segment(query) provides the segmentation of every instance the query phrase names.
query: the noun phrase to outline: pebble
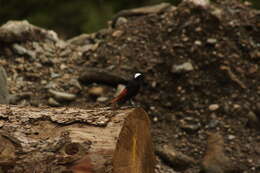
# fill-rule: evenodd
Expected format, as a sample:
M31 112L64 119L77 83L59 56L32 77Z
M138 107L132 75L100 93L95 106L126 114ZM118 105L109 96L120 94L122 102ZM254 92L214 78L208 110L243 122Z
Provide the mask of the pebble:
M101 97L103 96L97 98L98 103L99 102L104 102L108 101L108 97Z
M208 105L210 106L208 107L210 111L214 111L218 110L220 106L217 104L210 104L212 105Z
M118 37L122 36L123 32L122 30L117 30L113 32L112 35L114 37Z
M76 99L76 95L64 92L56 91L52 89L49 89L48 91L51 95L55 96L53 97L60 101L72 101Z
M48 100L48 104L51 106L60 106L61 104L53 98L51 96Z
M228 135L228 139L231 140L235 139L236 137L233 135Z
M104 94L104 88L102 87L93 87L89 89L88 92L90 95L95 96L100 96Z
M28 50L22 46L18 44L14 44L13 47L13 48L16 52L17 54L22 55L26 55L30 57L31 58L35 59L36 57L36 53L34 51Z
M199 122L196 122L193 118L192 120L190 119L186 119L188 118L180 120L180 128L181 128L187 132L195 132L199 130L201 126Z
M254 112L253 111L249 111L246 115L246 116L248 120L247 125L252 128L259 128L259 123L260 123L258 118Z
M184 170L188 168L193 164L195 163L195 160L192 158L180 152L176 151L174 147L169 145L165 145L161 146L157 146L155 151L158 156L170 166L176 170Z
M0 121L0 128L4 126L4 121Z
M208 128L213 128L217 127L217 126L219 123L219 121L217 120L211 120L208 125Z
M207 41L207 43L211 44L215 44L217 41L217 39L213 38L208 38Z
M185 63L177 65L173 65L171 69L172 74L173 73L177 73L186 72L193 71L194 69L193 64L192 66L191 62L185 62Z
M52 72L51 74L51 78L55 78L60 77L60 74Z
M116 21L116 25L119 26L127 23L128 21L128 19L124 17L119 17Z
M153 120L153 122L158 122L158 117L154 117Z
M197 40L193 43L196 45L201 46L202 44L202 42L198 40Z

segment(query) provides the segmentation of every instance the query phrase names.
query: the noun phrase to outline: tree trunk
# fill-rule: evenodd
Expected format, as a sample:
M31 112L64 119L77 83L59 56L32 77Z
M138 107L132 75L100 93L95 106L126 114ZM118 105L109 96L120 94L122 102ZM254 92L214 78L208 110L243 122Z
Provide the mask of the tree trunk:
M142 108L119 110L112 110L109 108L96 108L91 110L87 110L76 108L47 108L21 107L0 105L0 172L48 173L70 172L77 173L104 173L108 172L121 173L153 173L155 162L154 155L150 133L150 122L148 117Z

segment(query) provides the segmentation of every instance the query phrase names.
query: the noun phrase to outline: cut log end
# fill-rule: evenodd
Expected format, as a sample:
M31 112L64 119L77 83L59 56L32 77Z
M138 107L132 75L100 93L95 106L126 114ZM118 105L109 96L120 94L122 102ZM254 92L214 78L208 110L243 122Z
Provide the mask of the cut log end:
M61 108L36 108L26 107L8 106L0 105L0 118L3 125L0 130L0 147L0 158L2 158L0 162L0 170L7 172L56 172L91 173L117 172L140 173L154 173L155 160L150 132L150 122L148 116L143 109L140 108L114 111L106 108L87 110L67 108L61 111ZM97 124L99 118L106 119L104 127Z

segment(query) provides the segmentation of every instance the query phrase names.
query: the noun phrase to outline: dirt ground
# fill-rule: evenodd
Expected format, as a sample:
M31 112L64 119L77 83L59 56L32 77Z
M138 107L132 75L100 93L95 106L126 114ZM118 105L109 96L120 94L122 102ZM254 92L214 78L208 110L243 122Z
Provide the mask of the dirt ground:
M223 1L215 4L200 6L183 2L178 7L170 6L155 12L143 13L123 13L113 20L112 25L96 33L85 35L74 40L54 42L46 41L26 41L13 43L1 43L0 64L7 70L10 92L15 95L11 104L41 106L45 105L87 107L97 103L101 106L114 96L116 88L110 86L97 84L82 85L77 80L85 69L93 67L111 72L127 79L131 78L136 71L145 74L145 83L135 101L148 112L153 123L152 134L156 146L171 145L178 151L200 162L203 160L207 146L208 132L218 132L224 138L224 152L234 165L238 165L240 170L247 173L260 172L260 138L259 134L260 120L260 89L260 12L249 7L250 4L242 4L235 1ZM61 102L53 99L50 89L73 94L77 97L71 101ZM178 172L179 170L163 160L157 168L159 172ZM196 173L200 171L200 163L185 167L180 172L185 173ZM35 53L21 53L15 44ZM93 92L95 88L99 88L98 92Z

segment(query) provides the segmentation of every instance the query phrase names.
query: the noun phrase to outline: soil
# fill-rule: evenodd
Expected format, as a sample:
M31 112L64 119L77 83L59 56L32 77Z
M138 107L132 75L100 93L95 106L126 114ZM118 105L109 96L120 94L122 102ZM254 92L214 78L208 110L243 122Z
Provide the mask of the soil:
M191 3L182 3L176 8L172 6L159 12L140 15L130 15L117 18L114 27L110 26L103 30L87 36L83 43L74 43L67 41L56 43L41 41L30 41L17 43L28 49L36 52L36 56L32 57L15 53L11 43L2 45L0 64L4 66L8 74L9 86L11 94L20 94L20 99L15 104L39 106L48 105L50 96L48 89L52 88L77 95L76 101L59 103L63 106L75 107L88 107L98 102L97 98L89 93L89 89L95 87L102 87L104 91L101 96L111 99L116 91L113 87L97 84L92 84L85 86L76 81L85 69L93 67L115 73L125 78L130 79L136 71L145 74L145 83L140 92L135 99L136 103L145 109L153 122L152 133L155 145L172 144L176 150L185 154L196 160L201 161L207 147L207 132L218 132L223 136L225 145L224 149L227 156L245 172L260 172L260 139L259 132L260 120L251 121L260 117L260 12L236 1L223 1L207 6L198 6ZM181 171L185 173L198 173L201 165L196 164ZM167 167L167 163L161 162L160 172L174 172L174 168Z

